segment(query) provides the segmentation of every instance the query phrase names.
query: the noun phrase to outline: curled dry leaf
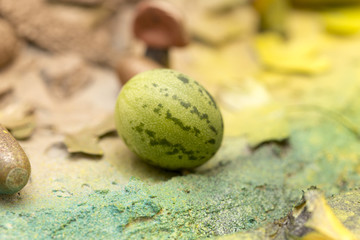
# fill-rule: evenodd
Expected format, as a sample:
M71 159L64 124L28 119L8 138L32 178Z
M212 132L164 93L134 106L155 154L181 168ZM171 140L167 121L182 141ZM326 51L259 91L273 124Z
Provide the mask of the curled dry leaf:
M71 96L80 90L88 84L91 80L91 76L90 69L82 58L76 55L69 54L67 55L62 55L54 58L42 69L41 74L43 79L47 86L51 96L54 96L60 98L67 98Z
M30 137L35 129L36 125L35 112L35 107L25 104L12 104L3 109L0 110L0 121L4 126L10 130L13 136L17 139L25 139Z
M334 213L332 209L328 204L324 197L318 190L312 188L304 194L303 201L295 207L284 223L284 227L286 230L282 232L288 237L285 238L298 238L304 240L334 240L339 239L350 240L354 240L358 239L350 230L346 228ZM343 196L345 201L346 197L347 196Z
M112 114L107 116L99 123L93 126L89 126L77 132L69 134L65 136L64 142L67 148L70 153L83 153L91 155L103 155L103 150L99 144L99 138L109 133L117 131L116 130L114 119L114 117Z

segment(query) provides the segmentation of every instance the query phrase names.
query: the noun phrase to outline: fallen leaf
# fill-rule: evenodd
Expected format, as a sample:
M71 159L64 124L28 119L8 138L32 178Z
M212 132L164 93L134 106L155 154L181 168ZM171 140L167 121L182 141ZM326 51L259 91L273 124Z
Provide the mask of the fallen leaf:
M288 239L315 240L354 240L358 239L348 228L347 229L334 213L332 208L328 204L323 195L319 190L312 186L306 193L304 193L302 201L294 207L291 213L285 218L280 221L282 226L282 228L278 230L278 234L275 239ZM346 196L343 196L343 197L346 202Z
M102 121L97 124L93 126L89 126L77 132L71 134L67 134L65 137L64 142L67 148L70 153L77 153L79 152L92 155L104 155L103 149L99 146L99 139L106 134L115 131L115 126L114 117L111 113L110 115L106 116Z
M316 240L318 239L335 240L339 239L344 240L355 240L357 239L341 222L335 215L323 196L319 192L314 190L311 190L305 194L306 202L306 211L311 213L310 219L306 222L305 226L314 230L306 235L301 239L305 240Z
M225 136L244 136L247 138L248 142L251 147L255 147L264 142L273 141L280 141L284 140L289 137L290 132L289 128L289 124L286 118L285 109L281 105L274 103L270 103L260 107L254 107L246 109L242 111L232 112L227 111L223 111L225 130Z
M101 147L99 145L99 141L97 136L93 135L93 133L89 133L89 129L85 129L83 130L78 132L74 134L68 135L66 135L64 142L67 147L68 151L71 153L76 153L80 152L92 155L103 155L103 151Z
M330 65L328 59L320 56L318 47L314 41L308 42L303 40L301 41L284 40L278 35L269 33L260 35L255 39L255 44L260 61L268 68L284 73L318 74L324 72L329 69Z
M352 6L351 7L339 8L327 10L323 12L322 17L326 30L331 33L339 35L350 35L358 33L360 30L360 8Z

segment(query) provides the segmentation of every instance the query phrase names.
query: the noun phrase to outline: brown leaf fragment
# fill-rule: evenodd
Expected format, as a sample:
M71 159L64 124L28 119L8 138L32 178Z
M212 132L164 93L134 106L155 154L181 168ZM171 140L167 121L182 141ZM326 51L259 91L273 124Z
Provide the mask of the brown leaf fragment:
M111 132L117 131L116 130L115 123L113 114L110 114L104 118L95 128L94 126L93 132L97 137L101 137Z
M70 134L66 134L64 142L67 148L70 153L83 153L91 155L100 155L100 156L104 154L103 150L99 144L99 138L111 132L115 131L115 127L114 118L112 114L106 117L99 123L93 126L86 127L80 131Z
M78 132L75 134L70 135L66 135L64 142L67 147L68 151L71 153L78 153L80 152L92 155L103 155L103 151L101 147L99 146L97 137L88 132L88 129L85 129L85 130Z

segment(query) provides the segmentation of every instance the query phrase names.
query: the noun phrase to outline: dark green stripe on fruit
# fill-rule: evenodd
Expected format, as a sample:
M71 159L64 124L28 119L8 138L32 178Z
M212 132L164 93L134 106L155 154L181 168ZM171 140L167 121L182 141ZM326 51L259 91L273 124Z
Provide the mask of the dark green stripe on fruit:
M168 110L166 114L166 118L172 121L182 129L185 131L190 131L191 129L191 127L189 126L185 126L183 122L178 118L173 117L169 110Z
M175 155L181 152L182 154L187 155L189 160L198 160L198 158L193 150L186 150L186 149L183 145L178 143L176 144L174 144L170 142L165 138L156 138L156 133L152 131L148 130L145 130L145 131L148 135L150 138L150 145L153 146L163 146L167 147L172 148L172 150L167 152L164 152L168 155Z
M132 128L133 129L139 133L142 133L144 129L144 123L141 122L140 124Z
M185 108L187 109L192 106L191 105L191 104L187 102L181 101L180 100L180 104Z
M209 104L213 106L214 106L215 109L217 109L217 106L215 101L208 91L205 89L204 90L206 94L207 94L210 99L210 100Z
M175 100L179 101L180 105L187 109L188 109L192 106L192 110L191 108L190 113L194 114L198 116L200 120L207 120L205 121L209 124L210 123L209 119L208 114L204 113L200 113L197 107L190 104L192 103L186 102L180 99L177 95L173 95L172 98Z
M198 128L194 127L193 128L194 132L196 137L198 137L198 136L201 132Z
M160 116L161 116L161 113L160 112L163 107L163 105L162 104L158 104L158 106L152 110L154 111L154 112Z
M197 107L193 106L192 110L190 111L192 114L196 114L200 119L200 120L204 120L205 119L207 123L211 123L210 122L208 118L208 115L206 113L202 114L198 111Z
M211 130L212 131L217 135L218 133L216 129L213 125L209 125L209 127Z
M178 76L177 74L177 78L185 84L188 84L189 83L189 79L185 76L183 74L179 74Z
M154 138L156 133L153 131L149 130L145 130L145 132L149 137Z

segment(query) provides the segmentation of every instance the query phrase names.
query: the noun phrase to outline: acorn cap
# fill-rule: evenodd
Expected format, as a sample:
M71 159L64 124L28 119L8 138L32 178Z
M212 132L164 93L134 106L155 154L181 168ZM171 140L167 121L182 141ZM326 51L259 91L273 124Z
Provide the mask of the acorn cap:
M147 46L155 48L163 49L175 46L175 47L179 47L187 45L189 41L189 37L184 25L184 20L180 11L173 5L168 2L156 0L146 0L139 3L135 11L135 16L133 25L133 29L135 36L145 42Z

